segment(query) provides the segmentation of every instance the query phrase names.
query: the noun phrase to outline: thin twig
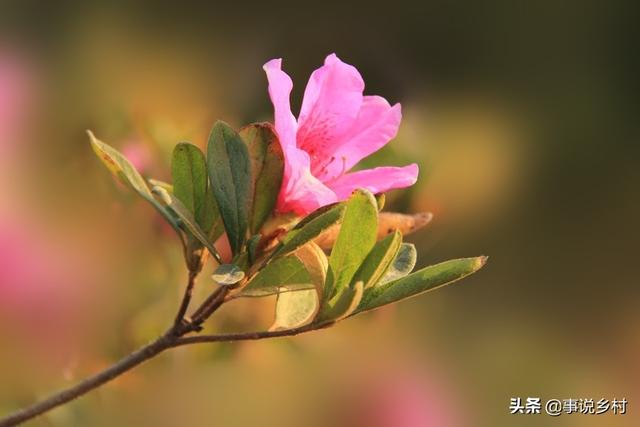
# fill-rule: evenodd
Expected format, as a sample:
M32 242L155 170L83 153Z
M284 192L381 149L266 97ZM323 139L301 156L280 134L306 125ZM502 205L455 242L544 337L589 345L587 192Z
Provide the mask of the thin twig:
M177 337L167 333L151 343L128 355L107 369L76 384L24 409L15 412L0 420L0 427L5 427L14 426L40 415L56 407L66 403L104 384L144 362L152 358L167 349L172 347Z
M103 371L73 386L52 395L48 398L0 419L0 427L11 427L36 417L52 409L75 399L104 384L168 349L192 344L266 339L271 338L292 336L325 328L332 326L336 322L328 322L323 324L309 325L287 330L268 331L184 337L177 336L175 327L173 327L158 339L125 357L115 364Z
M222 286L213 291L210 295L191 316L191 327L190 331L200 330L202 325L222 304L228 291L227 287Z
M192 294L197 273L189 271L188 281L182 301L174 322L174 326L177 326L181 324L185 315L191 300Z
M271 338L295 336L300 334L327 328L334 325L336 323L333 321L321 324L313 324L307 325L297 328L283 330L263 331L255 332L237 333L213 335L199 335L183 337L177 339L171 343L171 347L175 347L193 344L204 343L227 342L253 340L258 340Z
M109 368L24 409L19 410L0 419L0 427L6 427L15 426L40 415L50 410L73 400L104 384L168 349L191 344L264 339L297 335L303 333L332 326L334 322L330 322L323 324L309 325L287 330L268 331L214 335L192 336L184 336L192 332L202 330L201 326L224 302L229 290L226 286L218 288L206 299L194 313L190 322L183 322L187 310L191 299L196 274L190 273L184 295L173 326L158 339L123 358Z

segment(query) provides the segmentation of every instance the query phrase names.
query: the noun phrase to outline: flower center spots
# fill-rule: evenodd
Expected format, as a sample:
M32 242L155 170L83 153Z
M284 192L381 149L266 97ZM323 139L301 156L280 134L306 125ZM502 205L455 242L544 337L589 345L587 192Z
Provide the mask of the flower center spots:
M332 142L335 138L335 126L329 116L320 118L312 116L314 119L308 121L298 130L297 137L297 146L309 154L311 162L311 171L313 175L319 178L324 178L328 171L329 166L336 160L335 156L329 154L336 149L332 146Z

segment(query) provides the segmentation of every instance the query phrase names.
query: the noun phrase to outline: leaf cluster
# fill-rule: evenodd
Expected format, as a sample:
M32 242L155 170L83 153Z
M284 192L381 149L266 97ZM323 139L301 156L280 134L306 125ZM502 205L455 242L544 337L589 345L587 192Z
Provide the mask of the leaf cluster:
M272 125L265 123L251 124L237 132L226 123L219 121L212 127L205 153L195 145L185 142L176 145L171 160L172 184L143 178L131 163L118 151L89 134L94 151L107 168L126 185L151 204L176 231L182 244L187 269L197 275L210 254L218 264L212 278L216 286L228 287L228 299L277 295L273 330L286 330L316 324L320 327L449 284L475 272L485 264L486 257L463 258L448 261L413 272L417 256L415 246L403 241L403 231L410 231L425 224L430 217L383 213L384 195L374 195L363 189L357 190L345 201L321 208L303 218L276 214L275 209L284 171L284 157ZM229 259L223 259L215 244L224 233L227 237L232 255ZM381 235L380 229L391 231Z

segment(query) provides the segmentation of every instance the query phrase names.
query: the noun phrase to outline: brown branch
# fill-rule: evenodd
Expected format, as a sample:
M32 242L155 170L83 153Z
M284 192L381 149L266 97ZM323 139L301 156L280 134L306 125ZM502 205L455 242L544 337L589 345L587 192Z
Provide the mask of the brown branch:
M201 326L224 302L228 291L227 287L222 286L213 291L207 299L196 310L191 317L189 332L201 330Z
M66 403L104 384L144 362L152 358L167 349L173 347L177 337L167 333L151 343L128 355L107 369L45 399L28 407L13 413L0 420L0 427L5 427L14 426L40 415L56 407Z
M195 331L200 331L204 322L225 302L229 290L226 286L218 288L199 306L189 320L184 318L190 304L196 273L190 272L185 292L173 325L169 330L158 339L126 356L110 367L94 375L43 400L0 419L0 427L15 426L40 415L52 409L69 402L97 388L168 349L192 344L249 340L255 340L288 336L292 336L331 326L335 322L328 322L323 324L309 325L287 330L268 331L214 335L192 336L184 336Z
M39 402L0 419L0 427L11 427L36 417L52 409L75 399L104 384L168 349L191 344L265 339L292 336L325 328L332 326L336 322L328 322L323 324L307 325L297 328L286 330L239 333L182 337L178 335L179 331L173 327L158 339L125 357L115 364L105 370L47 398Z
M282 330L237 333L214 335L199 335L179 338L171 343L171 347L175 347L193 344L204 343L227 342L253 340L257 340L273 338L295 336L300 334L327 328L332 326L336 323L333 321L320 324L313 324L307 325L297 328Z
M188 281L182 301L174 322L174 326L176 327L181 324L187 311L188 307L190 303L197 273L190 270L189 272Z

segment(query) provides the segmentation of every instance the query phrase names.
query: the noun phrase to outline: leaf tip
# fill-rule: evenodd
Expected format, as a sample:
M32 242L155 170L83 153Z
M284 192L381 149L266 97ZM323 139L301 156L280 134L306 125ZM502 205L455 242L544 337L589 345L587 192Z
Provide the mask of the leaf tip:
M89 138L91 144L95 146L98 141L98 139L97 139L92 131L88 129L85 130L85 131Z
M378 206L376 198L370 191L365 188L356 188L351 194L352 197L357 196L363 196L367 198L373 205L377 207Z
M226 122L222 120L219 119L215 121L213 125L213 129L228 129L232 127Z
M175 153L179 152L184 151L186 150L189 144L190 143L184 142L178 142L174 147L174 148L173 152Z
M485 265L488 260L489 257L484 255L480 256L475 259L474 267L474 271L476 271L480 269Z

